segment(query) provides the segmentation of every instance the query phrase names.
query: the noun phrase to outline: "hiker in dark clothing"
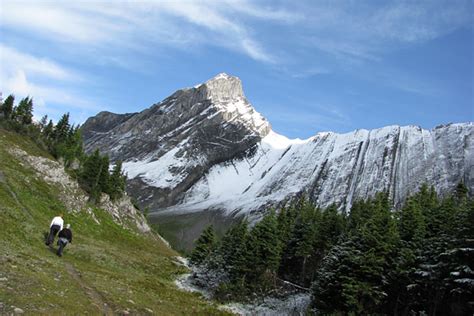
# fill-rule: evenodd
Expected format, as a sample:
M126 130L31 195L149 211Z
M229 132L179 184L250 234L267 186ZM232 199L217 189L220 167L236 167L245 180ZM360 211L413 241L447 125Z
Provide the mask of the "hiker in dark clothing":
M63 222L64 224L63 218L63 214L59 214L58 216L54 217L50 225L50 232L48 236L47 240L45 244L49 246L50 245L54 242L54 239L57 233L63 229Z
M58 244L59 247L57 251L57 254L60 258L62 255L63 251L65 247L68 243L72 243L72 232L70 229L70 224L67 224L65 228L59 232L58 237L59 237Z

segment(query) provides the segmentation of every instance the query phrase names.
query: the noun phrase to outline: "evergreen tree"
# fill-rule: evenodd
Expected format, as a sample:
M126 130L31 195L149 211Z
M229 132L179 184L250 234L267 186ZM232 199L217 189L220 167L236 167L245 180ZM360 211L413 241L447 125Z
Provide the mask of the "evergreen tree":
M332 245L336 244L340 236L345 232L346 228L346 221L345 216L338 211L337 207L333 204L326 208L322 213L321 224L320 222L317 239L318 247L324 251L331 249Z
M281 250L277 228L278 228L275 212L274 209L259 222L255 226L252 230L248 239L247 245L248 249L247 270L249 271L249 279L250 283L265 291L274 285L277 270L279 265Z
M230 273L232 277L242 277L245 272L247 251L247 240L249 232L248 229L248 223L246 219L245 219L230 228L224 236L221 243L220 251L226 263L226 268Z
M97 201L101 193L100 180L102 173L103 165L102 163L103 161L97 148L92 155L86 157L80 172L80 182L83 188L89 193L91 200Z
M282 259L280 267L280 273L283 273L283 277L292 281L305 285L306 278L308 280L307 270L307 266L311 256L314 252L317 231L318 227L317 225L321 216L319 209L315 209L314 205L305 199L302 199L299 204L301 208L296 219L287 245L285 248L286 253L282 255Z
M58 156L64 158L64 164L66 167L70 167L72 163L76 160L81 160L83 153L83 143L81 133L79 126L75 127L72 125L65 139L61 142L56 143L55 148L56 146L56 152Z
M14 106L14 97L11 93L5 100L2 105L1 110L5 119L7 120L11 119L11 116L13 112Z
M121 198L125 189L126 181L126 177L123 173L122 168L122 161L118 160L115 164L113 168L112 172L110 176L109 187L109 191L108 193L113 201L114 200Z
M45 115L40 119L39 124L39 126L42 133L48 122L48 117L49 116Z
M23 125L28 125L32 123L33 111L33 103L31 98L27 97L25 97L25 98L21 100L17 107L14 108L13 114L13 118L19 123Z
M109 156L105 155L101 157L100 162L100 167L98 181L98 185L100 189L100 192L103 192L109 194L110 190L110 183L109 162Z
M466 190L461 185L456 188L453 195L443 199L436 210L438 217L437 225L432 226L434 230L429 233L423 247L414 272L411 279L410 292L410 298L407 303L410 309L432 315L465 315L474 313L472 301L474 290L474 275L473 271L474 253L473 248L474 244L473 223L473 217L474 209L472 200L468 199Z
M407 242L415 242L419 247L419 243L424 239L425 235L425 222L423 214L420 206L415 198L409 198L399 213L399 219L398 221L400 238Z
M190 260L191 264L199 264L203 262L211 253L214 249L216 245L216 238L214 230L212 224L203 231L201 235L196 242L196 245L191 255Z
M68 136L70 132L71 126L69 122L69 117L70 117L69 113L65 113L67 114L63 114L63 115L56 125L54 129L53 136L55 143L62 143L66 141Z
M45 125L42 131L43 136L46 140L48 144L49 147L51 145L49 144L51 140L52 135L54 130L54 125L51 119L50 119L48 123L48 124Z
M387 275L395 257L398 241L398 234L396 225L390 213L390 205L387 194L377 194L375 198L365 203L366 211L361 210L352 221L352 225L356 228L347 236L345 241L340 247L336 245L324 260L320 269L317 273L313 293L315 300L315 305L322 303L322 311L331 313L340 312L353 312L357 314L368 313L378 313L386 298L387 283ZM365 223L361 214L370 214ZM329 302L328 292L332 297Z

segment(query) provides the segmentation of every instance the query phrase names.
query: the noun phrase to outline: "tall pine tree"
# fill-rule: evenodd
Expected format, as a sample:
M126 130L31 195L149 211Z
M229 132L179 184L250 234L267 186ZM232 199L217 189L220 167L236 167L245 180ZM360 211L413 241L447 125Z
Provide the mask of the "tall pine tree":
M2 105L1 110L5 119L7 120L11 119L14 107L14 100L15 98L11 93L5 100Z
M201 235L196 242L195 247L190 257L190 262L193 264L201 264L211 253L215 247L217 242L215 233L212 224L203 231Z

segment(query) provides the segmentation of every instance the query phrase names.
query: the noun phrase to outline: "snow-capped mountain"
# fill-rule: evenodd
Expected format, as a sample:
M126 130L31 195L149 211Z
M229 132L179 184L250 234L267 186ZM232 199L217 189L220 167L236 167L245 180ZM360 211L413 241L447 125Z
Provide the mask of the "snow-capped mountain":
M128 188L131 194L152 211L164 214L175 214L211 210L226 214L252 214L256 217L264 206L275 205L303 192L322 207L336 202L342 208L348 208L355 199L368 197L382 190L388 190L395 204L401 203L409 192L414 192L424 182L434 185L440 193L450 190L462 179L473 192L474 188L474 126L473 122L440 126L430 131L414 126L391 126L369 131L359 130L344 134L328 132L320 133L306 140L289 139L272 131L270 124L254 109L245 97L239 79L225 74L219 75L196 87L179 90L164 100L139 113L117 114L102 112L86 121L82 128L87 151L97 148L104 153L108 153L112 160L122 159L129 179Z

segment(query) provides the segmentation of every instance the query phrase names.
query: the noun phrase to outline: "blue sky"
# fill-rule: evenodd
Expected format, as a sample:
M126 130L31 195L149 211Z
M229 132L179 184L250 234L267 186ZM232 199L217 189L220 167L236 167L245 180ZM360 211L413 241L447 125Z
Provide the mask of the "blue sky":
M474 40L473 1L277 1L216 0L200 1L44 1L0 0L0 89L4 97L13 92L18 99L29 94L34 98L35 114L38 118L45 114L55 119L69 111L74 121L80 123L103 109L119 113L140 111L161 100L180 88L194 86L222 72L241 77L247 99L270 121L275 131L290 137L306 138L320 131L346 132L360 128L370 129L395 124L405 125L414 124L428 129L444 123L474 121Z

